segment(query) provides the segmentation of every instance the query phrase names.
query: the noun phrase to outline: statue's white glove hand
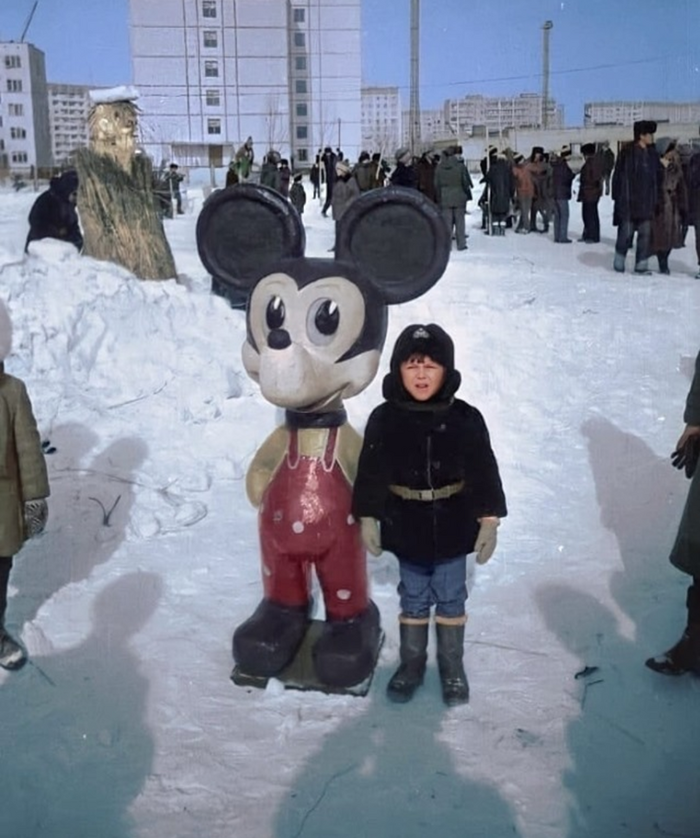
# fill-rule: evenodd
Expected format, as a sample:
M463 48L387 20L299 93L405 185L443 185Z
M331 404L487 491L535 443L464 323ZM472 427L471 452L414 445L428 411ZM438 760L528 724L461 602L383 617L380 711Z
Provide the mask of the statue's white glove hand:
M481 519L481 525L475 542L474 549L477 554L476 560L478 564L485 564L492 556L495 550L497 543L497 529L500 523L499 519L495 517L486 517Z
M380 529L377 519L370 517L362 517L360 520L362 540L365 546L370 553L375 556L381 555L382 551Z
M48 507L46 499L37 499L24 502L24 520L27 537L31 538L43 532L48 519Z

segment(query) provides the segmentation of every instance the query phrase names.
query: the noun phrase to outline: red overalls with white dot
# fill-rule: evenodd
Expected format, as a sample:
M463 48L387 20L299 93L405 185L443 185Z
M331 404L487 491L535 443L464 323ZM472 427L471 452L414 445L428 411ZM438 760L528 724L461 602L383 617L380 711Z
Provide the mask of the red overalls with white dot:
M313 563L323 593L327 619L349 619L364 611L368 605L368 590L365 549L362 543L359 526L351 514L352 489L335 458L335 450L338 428L318 430L328 436L323 457L308 456L299 454L298 429L290 429L290 439L286 456L265 491L259 513L260 534L265 597L277 603L292 606L306 605L310 597L310 576Z

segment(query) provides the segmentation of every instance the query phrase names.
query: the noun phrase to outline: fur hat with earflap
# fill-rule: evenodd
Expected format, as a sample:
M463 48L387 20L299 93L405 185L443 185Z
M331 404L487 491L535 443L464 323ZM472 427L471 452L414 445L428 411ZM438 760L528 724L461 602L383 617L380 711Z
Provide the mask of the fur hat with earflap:
M2 371L3 363L10 354L12 343L12 325L9 314L5 305L0 298L0 371Z
M454 365L454 345L450 336L437 324L412 324L403 330L397 339L390 362L390 371L383 380L383 394L385 399L409 407L429 409L439 403L449 404L461 383L461 375ZM429 402L422 404L415 403L405 389L401 379L401 364L413 356L428 357L445 367L445 379L440 390Z

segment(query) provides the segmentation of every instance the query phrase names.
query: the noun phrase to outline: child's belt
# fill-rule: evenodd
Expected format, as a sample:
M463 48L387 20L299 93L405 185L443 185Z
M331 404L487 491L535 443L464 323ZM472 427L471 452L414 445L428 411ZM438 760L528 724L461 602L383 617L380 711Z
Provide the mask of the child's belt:
M390 485L389 489L392 493L405 500L410 500L430 502L451 497L459 492L464 488L465 483L463 479L461 481L454 483L435 489L412 489L408 487L399 485Z

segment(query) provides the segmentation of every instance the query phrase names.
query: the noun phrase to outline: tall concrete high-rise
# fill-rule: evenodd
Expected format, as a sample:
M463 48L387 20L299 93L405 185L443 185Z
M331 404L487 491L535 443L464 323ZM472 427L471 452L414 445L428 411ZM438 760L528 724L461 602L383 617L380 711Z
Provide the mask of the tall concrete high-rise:
M175 160L186 165L220 165L251 135L258 160L271 147L301 166L311 163L317 150L325 146L340 147L351 158L359 152L361 129L361 0L130 0L130 24L133 82L139 92L140 124L144 148L156 161Z
M24 42L2 42L0 46L0 168L26 175L37 169L51 166L51 143L44 53L31 44Z

